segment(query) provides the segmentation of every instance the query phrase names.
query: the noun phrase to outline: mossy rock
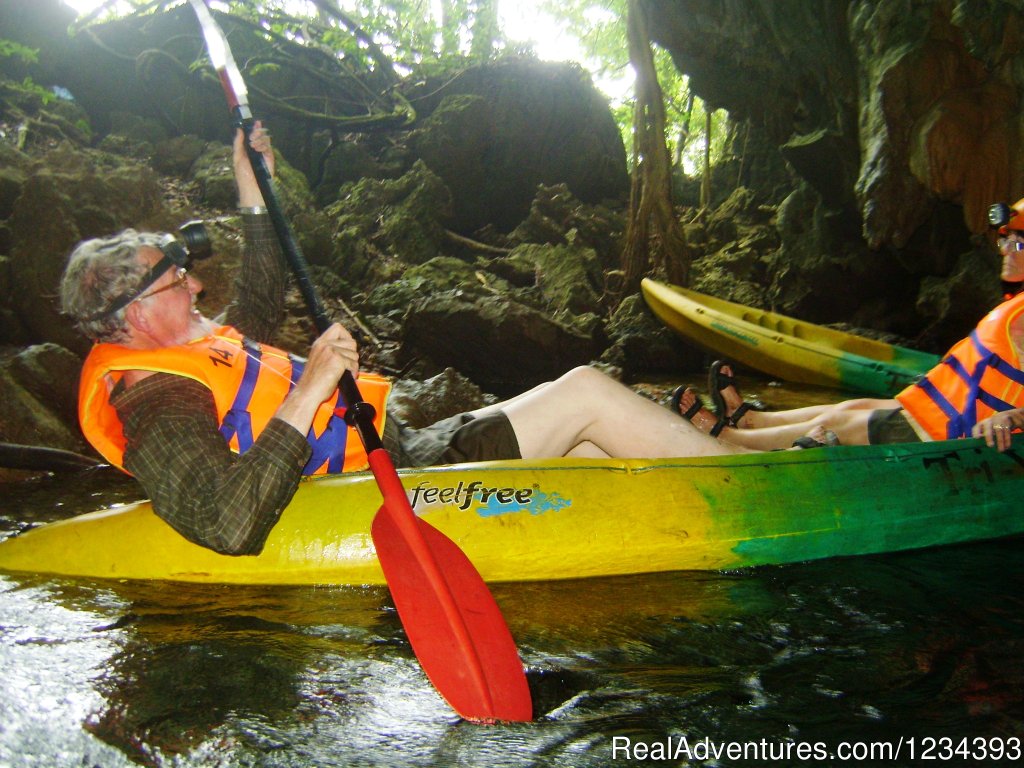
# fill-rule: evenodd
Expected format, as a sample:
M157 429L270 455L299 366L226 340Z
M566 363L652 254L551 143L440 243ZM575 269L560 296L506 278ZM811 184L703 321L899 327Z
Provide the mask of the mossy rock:
M495 292L508 290L510 286L500 278L480 272L472 265L451 256L439 256L423 264L405 270L400 278L375 288L367 298L366 305L372 311L384 314L398 310L403 311L414 302L431 295L457 290L467 293L483 295L488 290Z
M678 374L699 369L703 363L703 352L696 347L684 342L655 317L639 294L633 294L623 299L607 323L605 331L611 344L602 354L600 361L619 369L624 377L631 378L639 374L656 373Z
M536 276L536 284L548 304L556 311L568 311L578 314L598 311L600 304L600 293L599 282L602 271L596 252L590 248L571 245L544 245L530 244L517 247L509 258L510 261L533 266Z
M326 214L334 222L334 269L353 282L369 286L379 285L396 268L387 266L387 258L406 266L426 263L441 254L441 247L446 238L443 221L450 204L449 193L443 182L422 163L418 161L410 171L398 179L388 180L365 179L345 187L341 199L327 209Z
M199 137L192 135L185 135L158 142L153 148L152 163L154 168L161 173L184 177L206 150L207 142Z
M504 296L473 295L458 290L423 298L411 305L404 318L402 348L404 356L409 360L426 359L452 366L486 390L504 397L519 392L524 388L555 378L567 370L592 360L599 351L599 344L593 336L579 331L543 312Z
M212 207L230 210L237 206L237 189L233 173L232 146L210 142L195 160L190 173L191 179L198 183L204 203ZM305 176L293 167L275 150L275 184L281 205L287 217L293 217L314 207L314 200Z

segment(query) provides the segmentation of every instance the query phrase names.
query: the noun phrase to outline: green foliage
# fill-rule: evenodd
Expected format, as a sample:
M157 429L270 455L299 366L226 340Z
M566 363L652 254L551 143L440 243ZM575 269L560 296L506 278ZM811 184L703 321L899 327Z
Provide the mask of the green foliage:
M3 78L2 84L6 99L17 102L38 100L44 105L49 103L56 98L51 91L39 85L30 77L26 76L20 83ZM0 58L16 58L25 63L32 64L38 62L38 50L8 39L0 38Z
M556 20L564 23L573 31L588 57L587 68L598 81L631 78L631 72L626 34L627 0L541 0L539 8Z
M541 7L555 19L560 19L574 31L588 57L587 68L599 83L603 80L618 80L631 74L626 33L626 22L629 0L544 0ZM689 175L699 174L704 164L707 104L692 94L688 77L677 69L668 52L654 45L654 61L666 108L666 141L674 161ZM728 134L728 116L727 112L712 110L710 158L713 165L724 157ZM632 99L612 103L613 112L620 127L628 154L632 154Z
M267 62L265 63L259 63L255 64L248 69L249 72L254 75L258 75L262 72L278 72L282 68L277 63Z
M438 3L430 0L354 0L324 3L307 2L310 16L296 17L294 3L269 0L257 2L235 0L228 4L232 13L260 21L271 32L312 43L341 54L354 64L370 66L366 43L332 16L337 10L375 42L392 60L399 71L409 73L438 58L471 56L486 60L503 44L498 26L498 0L442 0Z
M38 50L30 48L17 42L8 39L0 38L0 58L8 58L15 57L26 63L37 63L38 59Z
M11 84L10 87L20 95L38 99L44 105L48 104L56 99L56 96L49 90L34 82L31 77L25 77L20 84Z

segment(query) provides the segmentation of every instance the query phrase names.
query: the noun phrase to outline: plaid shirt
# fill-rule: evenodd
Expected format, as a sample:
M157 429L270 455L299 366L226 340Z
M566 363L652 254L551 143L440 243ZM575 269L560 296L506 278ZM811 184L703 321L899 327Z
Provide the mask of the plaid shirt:
M257 554L294 493L311 450L303 435L286 423L274 418L245 455L234 455L219 432L213 397L207 388L187 378L168 374L155 374L113 395L112 402L122 421L127 442L124 465L142 483L158 515L189 540L226 554ZM272 338L284 314L285 270L277 241L268 216L243 214L245 248L234 302L229 306L224 320L255 340L266 342Z

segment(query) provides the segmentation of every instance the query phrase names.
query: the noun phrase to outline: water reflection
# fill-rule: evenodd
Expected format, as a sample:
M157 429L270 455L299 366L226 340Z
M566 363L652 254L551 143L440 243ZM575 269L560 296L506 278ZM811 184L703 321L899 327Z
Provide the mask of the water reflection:
M82 731L81 725L91 712L102 705L102 697L93 687L92 678L118 648L119 638L116 633L105 635L92 631L106 618L103 610L91 610L85 605L62 605L49 585L28 583L20 584L4 579L0 583L0 766L122 765L125 761L120 753L97 742Z
M116 470L106 467L99 467L72 474L46 475L16 483L0 484L0 540L23 530L48 522L143 499L145 495L140 485L133 479Z
M537 718L533 723L489 728L458 721L421 675L383 589L6 581L0 600L0 668L4 669L0 765L103 765L387 765L610 766L613 737L651 742L684 736L717 740L856 740L955 732L973 735L1020 734L1024 720L1024 628L1020 595L1024 580L1024 545L1019 541L720 574L684 573L540 584L497 585L495 591L528 665Z

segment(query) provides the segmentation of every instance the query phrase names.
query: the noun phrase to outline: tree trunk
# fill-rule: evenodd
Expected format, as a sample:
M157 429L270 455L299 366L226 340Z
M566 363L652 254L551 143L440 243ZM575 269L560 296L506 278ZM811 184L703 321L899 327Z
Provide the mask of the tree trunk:
M679 136L674 161L674 165L682 168L684 153L691 134L690 128L695 100L695 96L692 90L688 90L685 109L683 113L682 121L679 132Z
M712 180L711 175L710 151L712 135L712 112L705 102L705 114L706 120L705 129L704 162L701 190L701 207L706 210L711 208Z
M630 0L628 5L627 26L631 62L636 72L633 156L634 163L630 200L630 213L622 259L624 290L628 293L638 289L640 281L653 267L663 272L670 282L688 285L690 255L674 212L671 190L671 159L665 140L665 110L662 92L656 74L645 12L636 0Z
M751 122L748 118L745 122L745 131L742 149L739 156L736 184L736 188L743 186L743 175L750 135Z

